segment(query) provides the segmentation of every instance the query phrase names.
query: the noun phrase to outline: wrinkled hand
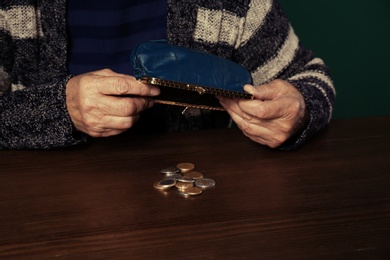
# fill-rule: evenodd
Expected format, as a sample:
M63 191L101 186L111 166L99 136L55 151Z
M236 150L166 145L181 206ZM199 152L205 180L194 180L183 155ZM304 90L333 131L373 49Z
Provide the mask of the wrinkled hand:
M233 99L222 97L218 97L221 104L227 111L245 135L254 141L272 148L278 147L289 138L300 130L307 123L308 119L305 102L303 96L294 86L287 82L282 80L275 80L267 84L254 87L247 84L244 88L245 91L254 95L254 100Z
M66 104L70 117L73 122L76 129L93 137L104 137L119 134L132 127L139 117L140 112L147 108L152 107L154 103L149 97L154 96L159 94L159 88L141 83L131 76L116 73L108 69L105 69L76 76L70 79L67 84L66 91ZM122 96L124 95L134 95L138 97Z

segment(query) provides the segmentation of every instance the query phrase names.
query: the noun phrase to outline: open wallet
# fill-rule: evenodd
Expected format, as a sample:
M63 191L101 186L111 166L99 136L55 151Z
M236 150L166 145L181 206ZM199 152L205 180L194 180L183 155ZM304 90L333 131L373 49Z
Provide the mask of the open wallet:
M139 44L131 53L131 60L134 70L134 76L139 80L145 83L155 85L160 88L160 93L155 99L156 103L181 106L189 108L196 108L214 110L224 110L215 96L221 96L234 98L253 99L252 95L243 91L244 84L253 84L252 78L248 70L242 66L227 59L203 52L170 44L165 40L157 40Z

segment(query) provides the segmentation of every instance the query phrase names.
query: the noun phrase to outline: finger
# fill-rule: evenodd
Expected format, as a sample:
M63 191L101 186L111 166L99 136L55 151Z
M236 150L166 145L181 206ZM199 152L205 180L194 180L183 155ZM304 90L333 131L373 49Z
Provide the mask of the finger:
M247 121L254 124L262 124L263 120L259 118L256 118L253 113L249 110L251 112L245 112L239 105L237 100L233 100L230 98L222 98L222 97L218 99L220 99L220 103L229 114L235 114Z
M106 116L102 118L99 122L99 124L96 128L92 129L91 130L98 133L98 132L102 133L111 131L122 130L126 130L130 128L137 122L139 118L139 113L138 115L132 116L123 117L115 116Z
M86 133L93 137L102 137L114 135L125 131L132 127L139 119L139 115L134 116L124 117L108 116L100 117L99 121L89 122L85 125L86 129Z
M279 101L270 101L252 100L236 99L236 100L229 98L222 97L218 97L221 104L225 109L225 110L230 111L238 115L246 120L254 123L259 122L266 120L278 118L283 114L284 108L283 101L277 100Z
M273 100L284 94L293 88L294 88L291 84L285 81L281 80L275 80L266 84L258 86L246 85L244 86L244 90L254 96L254 99L265 100Z
M288 132L282 131L277 131L277 127L271 122L267 124L256 124L249 122L243 118L236 114L231 114L232 120L234 120L241 131L248 137L252 140L261 144L266 145L272 148L278 147L289 138Z
M283 98L278 100L269 101L253 100L238 100L237 104L240 110L242 111L240 115L248 120L254 118L261 120L267 120L279 118L284 117L287 105Z
M239 113L241 110L237 103L237 100L235 99L219 96L216 96L222 106L225 110L229 112L230 111L234 113Z
M122 133L126 131L127 130L118 130L114 129L114 130L111 129L107 129L103 131L87 133L88 134L92 137L97 138L103 137L107 137L117 135Z
M269 85L263 85L255 87L251 85L245 85L244 88L245 91L253 95L254 99L261 100L271 100L275 99L278 95L279 94L279 90L276 88Z
M98 90L101 94L110 95L126 95L147 96L157 96L160 92L159 88L155 86L142 83L129 76L110 76L108 77L101 77L96 79L97 81L96 85Z
M105 115L117 116L122 117L130 116L140 114L144 109L150 108L154 105L154 101L150 98L130 97L106 96L100 99L99 103L96 104L97 110L98 108L100 114Z
M131 75L119 73L115 72L110 69L106 68L107 69L103 69L96 71L90 73L94 75L107 76L118 76L129 77L131 79L135 79L135 77Z

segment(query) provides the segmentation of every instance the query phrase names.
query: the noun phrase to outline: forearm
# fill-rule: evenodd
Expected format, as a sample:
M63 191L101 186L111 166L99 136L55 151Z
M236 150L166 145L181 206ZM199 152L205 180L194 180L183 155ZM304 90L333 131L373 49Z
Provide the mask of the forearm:
M67 80L67 78L51 84L32 87L6 94L0 96L0 149L46 149L71 146L86 141L86 136L74 133L73 126L68 114L65 103L65 88Z
M296 87L302 94L305 100L308 120L304 128L297 135L293 137L280 148L282 149L290 150L298 147L302 144L317 132L326 126L329 122L331 120L336 93L334 87L328 68L321 59L315 57L308 51L302 48L297 51L295 58L290 66L281 76L284 79Z
M300 91L305 101L308 120L300 132L290 138L290 139L280 146L280 149L288 150L293 149L298 147L311 137L316 132L326 126L332 115L335 92L328 68L321 59L315 57L312 52L303 48L278 3L275 1L269 9L263 24L258 29L247 42L243 43L241 47L237 49L237 54L238 62L242 64L250 70L256 86L266 84L276 79L281 79L290 83Z

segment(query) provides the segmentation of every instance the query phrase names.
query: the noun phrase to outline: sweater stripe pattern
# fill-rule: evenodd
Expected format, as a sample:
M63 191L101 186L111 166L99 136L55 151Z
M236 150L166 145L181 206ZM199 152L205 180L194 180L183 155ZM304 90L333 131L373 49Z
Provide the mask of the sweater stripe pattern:
M290 150L298 147L315 133L324 127L331 119L336 92L328 68L320 58L315 57L313 53L303 48L299 40L284 13L278 1L274 0L209 1L202 1L200 5L197 1L186 1L187 9L179 4L173 4L174 0L168 0L169 4L168 37L172 43L212 53L232 60L244 66L251 72L255 85L261 85L278 78L285 80L291 83L301 91L305 99L310 116L310 122L301 134L292 138L282 145L281 149ZM188 30L194 32L188 37Z
M167 0L167 36L171 43L211 53L227 58L244 66L251 72L256 86L278 79L287 80L300 90L304 97L310 117L310 121L303 132L287 141L281 148L287 150L297 148L319 130L326 126L331 117L335 96L335 90L327 67L321 59L314 56L312 52L303 48L277 0L239 0L235 1L209 0L186 0L181 1ZM85 141L85 136L74 135L73 126L65 106L65 88L68 78L66 65L67 61L66 0L10 0L0 2L0 92L0 149L33 148L44 149L74 145Z
M65 102L66 98L65 91L66 84L68 79L66 63L67 49L67 37L65 23L65 0L9 0L0 2L0 63L0 149L47 149L71 146L85 141L86 137L74 132L72 123L67 111Z

